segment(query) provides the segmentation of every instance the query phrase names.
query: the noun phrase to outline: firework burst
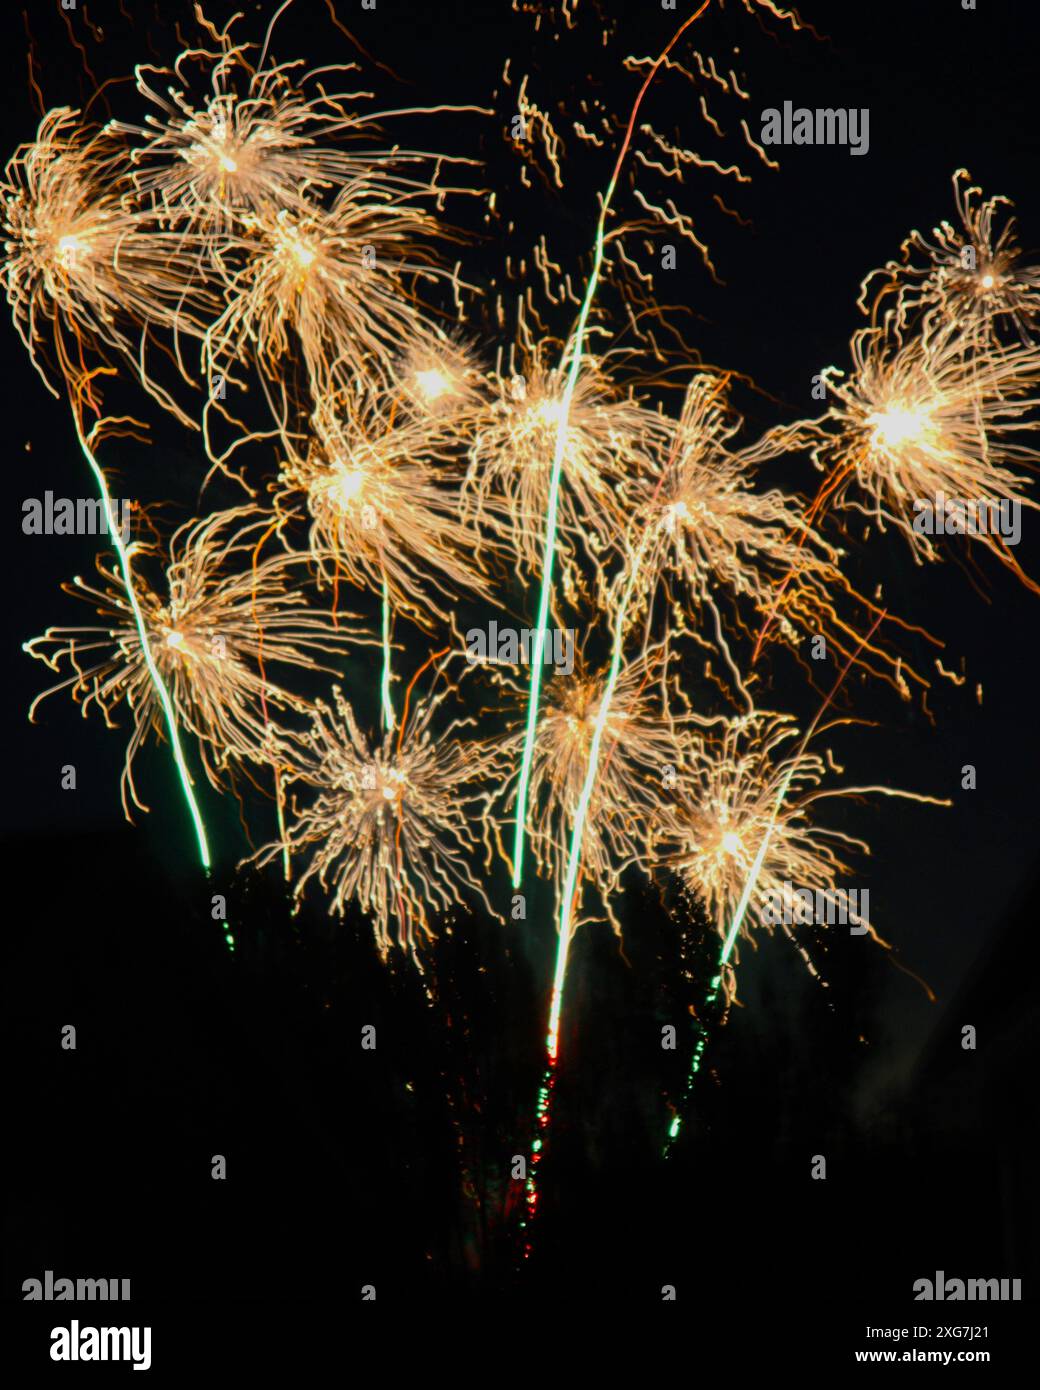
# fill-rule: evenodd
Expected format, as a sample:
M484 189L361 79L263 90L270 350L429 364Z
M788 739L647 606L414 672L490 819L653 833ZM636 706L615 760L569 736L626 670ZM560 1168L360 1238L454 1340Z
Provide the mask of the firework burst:
M513 556L519 573L539 574L544 560L545 518L566 390L567 367L550 367L552 344L532 344L524 332L524 373L494 377L495 398L477 418L464 491L465 505L476 527L490 529ZM647 430L657 418L611 386L602 364L585 357L569 404L563 450L557 540L565 593L573 600L582 583L576 561L579 547L599 575L615 551L626 520L620 485L643 464Z
M269 712L307 712L310 702L269 681L270 665L333 672L353 644L373 641L343 613L334 620L311 605L303 590L298 557L278 554L259 560L259 550L272 527L269 519L242 508L189 523L172 536L163 598L135 574L135 593L144 617L149 646L170 695L178 725L197 737L201 761L211 784L219 789L232 762L288 763L291 733L270 719ZM130 802L144 810L133 781L133 760L151 734L162 734L161 714L123 579L99 556L100 586L76 579L65 591L93 605L103 622L96 626L56 627L26 644L26 651L58 673L73 672L34 700L30 718L46 696L68 688L85 713L96 705L111 728L118 706L128 705L133 724L122 781L123 805L129 818Z
M461 435L470 435L485 400L485 379L475 353L470 347L450 339L412 342L399 361L395 373L396 395L405 410L418 420L450 421L452 427Z
M363 171L363 157L321 144L356 124L325 95L307 100L298 77L300 62L257 69L251 60L255 45L234 43L225 28L214 52L195 47L181 54L171 70L142 65L136 69L137 89L151 107L143 125L113 123L113 127L133 138L134 182L140 196L173 226L186 226L202 238L228 236L241 218L270 210L303 211L309 193L319 193ZM199 83L193 69L202 73L207 90L195 97Z
M67 107L50 111L40 122L35 141L20 147L6 166L2 197L6 260L4 284L16 327L45 382L48 376L41 362L53 345L65 378L83 372L82 344L113 349L134 368L153 397L185 419L167 394L150 379L145 366L146 325L201 337L205 305L187 302L196 275L193 257L180 238L163 230L133 204L127 179L126 151L107 134L82 128L77 113Z
M675 604L677 621L683 627L688 609L710 608L721 635L716 597L722 591L763 613L774 604L778 579L789 576L778 617L778 629L789 642L796 643L806 630L819 631L829 604L826 591L841 579L836 564L840 554L827 544L800 513L796 501L776 488L756 492L751 485L755 468L771 453L766 443L738 453L727 446L742 424L727 411L723 380L702 373L691 381L678 421L662 420L650 466L627 482L625 492L630 520L627 565L612 589L611 604L614 610L636 571L631 617L645 609L648 620L657 591L671 579L680 583L686 602Z
M882 281L872 305L875 318L888 295L895 294L895 320L900 330L919 315L927 323L937 320L954 323L990 339L998 325L1012 326L1025 343L1040 311L1040 267L1028 263L1019 247L1014 219L1006 214L1011 202L1000 195L982 200L982 189L972 184L967 170L957 170L952 179L959 224L957 228L945 221L933 230L931 241L915 230L902 244L902 262L890 262L867 277L861 287L860 306L866 312L876 279Z
M401 342L420 343L432 337L414 290L418 280L435 281L442 274L419 241L437 233L437 225L427 213L371 180L356 179L343 187L328 212L320 208L265 210L242 219L242 231L227 238L217 256L228 305L207 334L205 354L210 377L227 376L235 362L253 361L269 379L288 371L298 349L316 399L336 388L364 381L379 390L391 390Z
M1034 509L1038 504L1024 492L1031 479L1018 468L1035 469L1040 453L1021 438L1036 429L1032 415L1040 403L1040 349L989 343L977 351L963 331L945 324L903 342L875 329L864 329L852 339L853 371L847 381L829 370L827 387L837 401L823 419L823 439L813 453L820 468L834 467L831 486L840 503L870 516L883 531L889 523L905 533L918 561L939 559L939 550L918 519L939 494L973 503L997 504L1002 498ZM1022 578L1022 572L998 534L988 531L976 537ZM850 497L853 483L866 495L865 504Z
M385 582L394 607L428 625L431 613L444 617L435 597L469 589L488 596L485 579L469 558L476 547L474 533L460 517L456 437L449 417L418 421L405 415L398 425L373 402L359 411L351 397L322 398L314 415L314 436L306 456L294 455L282 470L277 506L286 511L302 496L311 520L309 549L325 580L335 586L341 576L354 586L380 593Z
M337 686L334 693L334 708L320 702L294 775L315 794L307 806L295 806L283 841L262 849L257 861L264 865L284 851L311 856L294 889L299 897L313 878L328 892L332 911L342 914L351 900L370 916L381 952L396 944L415 955L434 931L433 918L474 901L498 918L477 875L477 863L481 840L478 830L486 815L489 791L501 777L501 754L492 743L459 736L475 720L459 718L433 730L448 689L417 703L397 728L372 744L359 729L352 709Z
M688 709L676 683L667 676L668 654L663 644L651 648L624 668L614 688L602 735L602 753L583 832L580 854L584 880L593 888L615 933L622 933L615 903L622 874L631 866L650 869L650 839L696 746L691 728L698 721ZM573 674L555 673L545 686L545 702L536 736L529 795L531 844L538 872L561 889L579 805L588 773L593 737L607 689L608 671L589 669L579 653ZM514 762L523 736L518 726L507 737L502 748L507 761ZM517 786L514 778L503 795L504 817L515 816ZM520 704L521 689L510 676L500 672L498 679ZM581 925L575 916L572 931Z
M168 225L185 228L212 248L247 222L265 215L307 216L329 194L361 180L405 201L433 190L428 170L458 161L394 144L390 149L379 143L381 120L412 113L400 111L373 113L357 109L371 94L362 90L330 94L323 87L329 72L350 72L351 65L323 66L319 74L306 71L303 62L267 63L254 44L236 41L232 33L235 17L220 32L197 11L210 43L185 49L170 69L141 64L135 70L137 91L150 106L143 124L112 122L112 129L130 137L135 186L142 203L154 209Z
M784 894L784 883L820 893L832 903L840 877L848 871L841 853L848 848L869 856L867 843L816 823L814 804L828 796L854 797L874 793L942 805L946 802L881 786L820 787L828 770L823 758L801 746L786 757L782 747L798 736L798 729L788 717L755 712L730 722L721 735L704 741L690 778L679 786L660 828L657 852L690 893L702 902L721 940L740 937L753 942L756 929L773 930L774 924L766 908ZM723 981L727 998L735 998L737 951L723 959ZM870 923L854 913L848 918L883 945ZM780 928L793 940L789 925Z

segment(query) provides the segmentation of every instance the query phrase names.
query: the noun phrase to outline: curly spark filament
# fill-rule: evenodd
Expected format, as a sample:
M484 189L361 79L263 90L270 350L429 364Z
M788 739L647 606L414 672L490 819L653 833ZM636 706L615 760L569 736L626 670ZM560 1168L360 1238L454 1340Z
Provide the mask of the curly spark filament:
M527 722L518 789L513 861L513 888L521 885L527 813L528 789L534 752L543 661L554 565L560 484L566 448L570 407L579 373L587 322L598 284L604 249L605 223L643 99L656 74L683 33L708 7L710 0L703 0L702 4L678 29L649 71L637 96L602 205L596 231L593 264L575 330L570 362L559 413L546 517L543 570L531 667Z

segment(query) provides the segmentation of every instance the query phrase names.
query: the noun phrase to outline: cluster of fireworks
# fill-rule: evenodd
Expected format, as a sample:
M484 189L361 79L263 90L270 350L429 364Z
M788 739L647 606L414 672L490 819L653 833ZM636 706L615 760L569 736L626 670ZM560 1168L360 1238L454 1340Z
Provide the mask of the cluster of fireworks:
M698 241L669 197L654 205L633 181L636 220L614 213L628 154L674 179L711 163L632 121L589 136L618 150L585 289L572 325L554 338L525 288L510 342L479 332L480 294L467 284L460 235L442 219L446 201L474 192L472 163L383 142L381 127L400 112L361 115L365 92L327 93L328 68L311 74L210 26L199 14L201 40L168 70L137 69L138 118L97 124L72 109L52 110L8 163L2 191L7 293L16 327L48 386L67 402L83 453L110 508L99 448L110 434L146 440L142 421L106 412L103 395L128 381L197 440L200 478L243 487L243 504L189 521L168 538L119 540L96 581L67 587L95 611L92 625L55 627L27 644L87 712L129 727L123 806L141 808L133 761L150 738L170 741L207 867L209 853L192 782L201 771L216 789L266 784L279 824L254 859L281 862L296 894L323 890L334 913L353 903L370 919L381 949L421 953L446 913L487 911L525 880L524 848L556 893L559 947L548 1039L555 1058L570 944L580 924L599 919L619 933L623 874L677 881L699 902L720 942L718 985L733 999L737 941L775 930L762 905L785 880L830 893L865 844L826 824L823 799L894 790L833 783L834 764L788 715L757 704L763 649L803 662L811 641L824 638L842 666L887 679L906 699L922 680L887 642L894 618L854 590L845 573L848 512L904 534L918 562L940 560L941 548L914 527L914 500L938 492L1036 507L1028 478L1040 455L1025 441L1040 398L1040 270L1023 262L1001 205L955 178L959 224L908 238L902 258L866 280L849 372L827 369L824 413L743 444L728 373L686 366L679 405L658 371L663 312L646 316L649 275L630 276L642 243L667 227ZM465 667L457 606L510 607L540 585L531 667ZM600 283L659 331L616 355L595 300ZM799 455L825 474L812 502L761 478L781 455ZM696 53L685 67L667 53L646 69L640 101L666 58L710 95L746 95ZM547 630L554 623L583 633L574 673L542 673ZM527 133L558 170L553 125L509 78ZM993 534L973 538L1024 579L1007 547ZM798 28L797 17L764 0L742 1ZM543 254L546 286L559 269Z

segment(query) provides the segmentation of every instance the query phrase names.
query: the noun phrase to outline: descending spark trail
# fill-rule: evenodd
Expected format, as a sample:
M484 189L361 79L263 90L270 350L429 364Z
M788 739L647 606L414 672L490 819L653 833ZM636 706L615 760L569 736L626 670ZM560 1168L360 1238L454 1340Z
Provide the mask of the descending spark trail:
M724 942L718 961L718 973L712 978L705 1004L706 1010L712 1008L717 999L719 987L740 929L766 854L771 834L798 762L797 757L792 762L780 786L771 819L767 826L733 918L730 930ZM689 1096L705 1050L708 1036L706 1024L698 1018L697 1038L684 1093L683 1102ZM681 1126L680 1109L677 1109L670 1126L664 1155L667 1156Z
M527 723L518 790L513 859L513 888L519 888L522 878L528 790L534 753L543 660L555 558L557 518L561 477L566 448L570 407L579 374L587 322L598 285L604 250L606 220L624 161L631 141L642 100L656 74L683 33L708 7L710 0L703 0L702 4L679 28L650 69L637 96L602 205L596 231L593 265L575 330L565 388L559 412L546 518L543 567L534 650L532 657Z
M624 633L629 605L641 576L643 559L654 532L648 527L630 569L629 578L616 614L612 658L591 741L586 774L573 825L562 897L558 947L547 1041L550 1062L554 1064L558 1053L559 1028L572 928L571 924L585 825L599 769L599 751L620 672ZM663 471L651 499L651 505L656 501L665 477ZM716 394L724 382L719 382L712 394Z
M560 481L566 445L569 410L577 382L585 330L602 263L606 219L644 95L678 39L706 10L711 0L705 0L678 30L650 69L637 96L601 210L597 226L593 266L575 332L575 340L558 422L546 522L543 573L531 675L526 733L517 798L513 886L520 887L522 872L528 788L534 753L543 658L555 551L555 535ZM585 822L598 770L599 750L620 668L624 622L640 565L634 565L616 620L614 648L607 683L598 713L589 756L589 764L573 828L564 887L547 1040L548 1063L538 1098L530 1170L525 1190L527 1215L524 1226L536 1216L538 1199L536 1177L551 1119L551 1102L558 1056L560 1024L571 934L571 919ZM524 1248L525 1259L530 1253L530 1242Z
M571 924L585 823L598 771L599 750L620 671L624 626L628 607L639 572L639 561L633 567L617 614L613 655L591 742L587 772L576 814L569 850L561 908L559 938L546 1045L548 1056L547 1065L538 1097L529 1173L525 1186L526 1216L521 1228L526 1228L538 1212L537 1166L541 1160L551 1121L551 1105L558 1054L559 1032L563 995L572 931ZM523 1249L524 1259L529 1256L531 1248L529 1239Z
M720 984L740 930L766 855L772 833L799 761L819 723L860 652L870 639L886 615L887 610L883 610L849 658L806 732L797 755L790 762L787 772L780 784L774 806L733 917L732 923L719 955L717 974L712 978L705 1004L707 1009L712 1008L717 999ZM704 1054L708 1037L706 1024L698 1019L697 1039L682 1099L673 1116L664 1150L664 1157L668 1155L681 1127L681 1109L690 1094Z
M612 658L591 741L586 774L572 829L561 904L558 947L549 1022L547 1045L550 1060L555 1061L558 1054L559 1028L572 927L572 920L586 819L599 769L599 751L620 672L625 622L629 605L640 571L641 553L633 567L616 618ZM643 542L644 548L650 535L648 530Z
M552 1093L555 1081L555 1061L551 1060L544 1073L538 1096L535 1120L535 1133L531 1144L530 1167L525 1184L525 1205L526 1211L519 1224L522 1231L527 1230L537 1214L538 1206L537 1173L543 1155L551 1117ZM526 1236L522 1251L523 1260L529 1258L532 1247L530 1238Z
M109 519L109 534L118 557L129 602L131 606L146 667L161 706L183 792L194 826L201 862L207 873L212 865L205 828L194 793L190 776L180 739L175 711L150 647L146 626L133 583L128 550L123 540L105 475L96 458L84 432L79 410L74 404L72 412L78 441L94 476Z
M390 691L391 669L389 625L390 627L390 605L388 583L384 572L382 586L382 621L383 667L381 690L382 698L383 722L387 731L391 731L396 727Z

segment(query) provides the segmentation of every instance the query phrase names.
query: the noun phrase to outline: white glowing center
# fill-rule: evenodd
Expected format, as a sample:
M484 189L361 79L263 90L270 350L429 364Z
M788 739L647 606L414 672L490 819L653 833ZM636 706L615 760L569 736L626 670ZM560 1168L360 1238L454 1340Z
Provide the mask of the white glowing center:
M70 234L61 237L57 244L58 257L66 264L85 249L84 244L77 236Z
M742 850L742 844L738 835L731 831L725 833L722 838L722 846L725 852L731 855L735 856Z
M428 401L434 401L446 393L451 389L451 382L444 372L435 368L416 372L416 382L420 390Z
M563 417L563 402L556 400L545 400L538 404L534 412L540 422L547 425L558 425Z
M921 440L929 430L931 423L929 413L924 407L909 408L892 406L882 411L874 412L867 420L874 430L874 443L895 449L905 444Z
M405 781L404 773L397 769L389 769L385 775L386 779L382 788L382 795L388 802L396 799L402 794Z
M316 257L316 251L298 236L287 237L287 248L301 268L308 268L314 261Z
M336 494L341 504L346 506L356 499L362 488L364 481L364 476L361 471L355 469L343 474L336 487Z

